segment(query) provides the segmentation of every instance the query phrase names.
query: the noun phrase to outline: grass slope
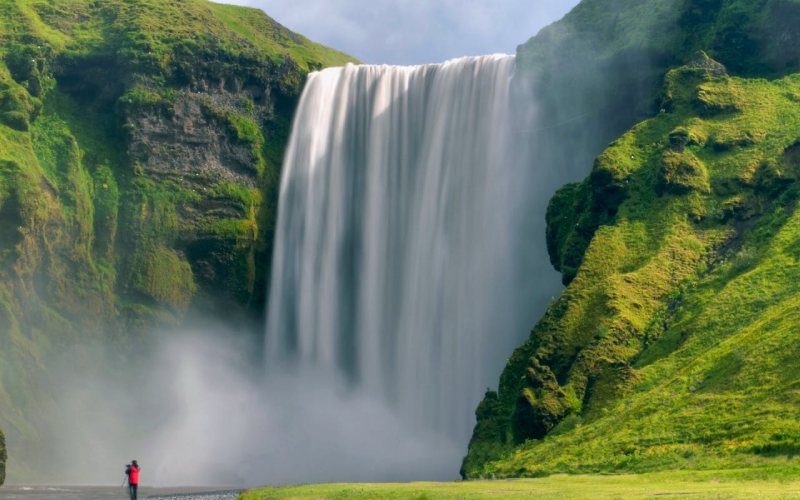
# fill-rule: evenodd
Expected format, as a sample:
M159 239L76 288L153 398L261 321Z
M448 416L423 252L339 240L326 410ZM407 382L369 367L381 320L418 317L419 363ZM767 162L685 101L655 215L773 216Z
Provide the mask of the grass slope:
M240 500L257 500L290 498L303 499L307 498L362 499L386 498L397 499L476 499L487 498L506 499L529 498L554 499L682 498L697 499L794 498L800 496L800 483L794 474L787 474L784 468L756 470L652 473L636 475L556 475L546 478L519 480L474 481L445 483L365 484L335 484L261 488L245 492L240 496Z
M667 74L659 115L636 126L598 156L590 178L557 194L548 216L552 260L578 272L564 294L553 304L528 341L514 353L502 377L499 393L489 392L477 411L478 423L462 472L469 477L537 476L543 474L753 466L800 452L796 358L800 349L797 312L800 298L800 212L796 209L800 188L800 74L772 80L729 77L717 63L701 56L690 64Z

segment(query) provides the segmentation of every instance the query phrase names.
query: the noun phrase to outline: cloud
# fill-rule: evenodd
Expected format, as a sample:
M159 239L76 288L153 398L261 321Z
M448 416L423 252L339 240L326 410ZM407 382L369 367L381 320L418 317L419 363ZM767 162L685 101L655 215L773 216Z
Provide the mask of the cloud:
M577 4L579 0L504 0L489 2L482 0L216 0L221 2L258 7L285 26L318 42L346 52L365 62L379 64L417 64L439 62L461 56L495 53L513 53L518 45L537 33L541 28L557 20Z

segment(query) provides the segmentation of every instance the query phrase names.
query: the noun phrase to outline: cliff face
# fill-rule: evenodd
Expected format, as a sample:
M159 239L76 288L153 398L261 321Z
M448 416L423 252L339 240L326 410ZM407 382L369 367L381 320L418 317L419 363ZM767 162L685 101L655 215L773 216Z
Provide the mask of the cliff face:
M795 0L584 0L574 10L517 49L517 77L526 77L528 90L535 95L537 122L528 133L537 147L537 157L557 171L567 172L576 180L583 179L595 157L611 142L635 124L658 113L657 99L666 71L688 61L701 50L727 67L731 74L739 76L780 76L800 70L800 44L794 43L798 36L797 22L800 18L800 3Z
M350 61L347 56L315 44L283 28L258 10L213 4L202 0L174 1L32 1L0 0L0 345L0 422L11 440L37 435L36 425L28 418L33 408L48 401L37 373L45 372L46 357L78 339L97 337L124 346L140 333L160 326L181 324L190 309L240 325L258 322L263 312L267 257L270 251L280 164L294 107L307 71Z
M584 2L563 21L520 48L522 64L548 76L563 84L541 90L554 104L566 99L578 117L625 98L608 88L624 90L627 73L614 74L615 60L645 60L625 53L646 51L651 62L633 74L628 110L650 101L650 117L635 125L635 112L599 127L589 119L565 128L576 136L578 155L596 155L589 178L561 189L552 200L547 214L549 255L569 286L510 359L496 392L490 390L476 412L478 420L462 470L464 476L528 476L558 472L638 471L679 467L733 467L771 463L796 453L795 430L800 422L792 413L796 380L790 358L799 345L792 331L792 304L798 293L794 249L800 234L795 230L799 142L798 51L783 44L797 36L799 23L789 27L783 20L800 14L800 3L789 1L738 2L734 1L634 2ZM627 120L632 127L603 151L590 149ZM565 88L563 78L585 74L581 63L609 80L585 79ZM555 61L590 53L561 72ZM554 149L553 161L574 162L565 151Z

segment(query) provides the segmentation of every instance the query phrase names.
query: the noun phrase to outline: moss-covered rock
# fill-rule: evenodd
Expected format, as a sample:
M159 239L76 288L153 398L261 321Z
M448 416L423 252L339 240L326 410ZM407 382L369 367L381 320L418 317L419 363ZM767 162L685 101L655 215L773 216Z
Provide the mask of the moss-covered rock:
M562 273L564 284L568 284L573 280L582 261L587 247L598 225L589 208L592 198L587 182L568 185L559 190L551 200L546 214L547 226L547 243L550 260L556 270Z
M687 320L677 312L698 280L709 279L708 291L728 279L714 274L715 265L742 251L744 241L767 241L794 204L794 176L786 173L790 148L797 138L798 69L800 50L791 41L800 36L797 0L672 0L624 1L584 0L563 19L518 48L518 75L526 77L540 105L538 122L530 134L544 163L580 177L596 157L589 179L559 190L548 208L547 242L551 260L569 286L510 359L496 393L490 392L480 414L461 473L466 477L538 475L556 472L638 470L649 467L684 466L690 456L710 457L725 447L706 446L717 422L701 408L710 402L685 398L684 414L698 417L686 426L670 416L677 404L659 398L661 372L640 371L641 360L667 355L653 344L676 346L689 341ZM754 365L769 373L773 362L761 357ZM760 292L754 292L749 313L757 315ZM782 404L783 392L768 392L771 404ZM726 336L741 331L743 323L729 324ZM777 427L788 430L797 424L787 417ZM740 420L757 421L756 415L735 413ZM755 433L731 441L764 439ZM629 130L603 153L607 143ZM732 413L720 405L719 414Z
M537 115L528 133L537 148L536 154L542 163L575 179L585 177L587 168L609 143L637 123L662 110L669 111L673 100L685 98L709 115L736 112L739 96L727 91L715 96L711 88L699 89L685 80L703 81L728 75L775 78L794 72L800 63L800 45L791 43L798 35L797 23L792 23L799 9L796 0L583 0L565 18L542 30L517 50L517 80L537 101ZM670 70L679 67L674 87L691 93L685 96L671 95L672 82L669 78L665 89L664 78Z
M681 152L685 151L687 147L701 147L705 146L707 139L706 134L700 125L694 123L689 126L680 126L670 132L669 137L670 148L674 151Z
M799 425L790 388L799 374L785 369L787 357L800 348L790 318L799 290L795 255L799 255L797 168L800 164L800 105L789 96L800 89L797 74L774 80L731 77L690 66L674 69L665 77L673 105L628 131L599 156L589 179L559 190L548 210L548 243L553 263L570 277L569 286L510 359L496 392L489 392L477 411L478 421L462 471L465 477L534 476L553 473L637 471L693 467L738 467L757 464L771 456L795 454L790 436ZM711 113L695 99L702 92L718 103L736 103L736 108ZM614 210L603 217L595 198L614 201ZM729 147L719 147L719 138L745 138Z
M34 97L21 86L8 78L2 80L2 71L0 71L0 122L18 131L27 131L31 123L36 117L41 109L41 101Z
M282 27L259 10L192 0L178 2L109 0L64 2L0 0L0 185L0 367L0 422L10 439L26 441L14 463L22 467L37 452L46 452L46 437L29 415L45 415L46 387L36 385L47 373L49 356L79 339L101 336L122 347L156 326L181 323L191 309L259 331L263 314L267 260L270 249L281 160L294 108L308 71L353 60L347 56L318 45Z
M660 193L686 194L692 191L706 193L710 192L708 171L701 161L691 152L678 152L670 150L663 152L660 162L660 168L658 174L658 189ZM671 144L673 137L671 134L670 140Z

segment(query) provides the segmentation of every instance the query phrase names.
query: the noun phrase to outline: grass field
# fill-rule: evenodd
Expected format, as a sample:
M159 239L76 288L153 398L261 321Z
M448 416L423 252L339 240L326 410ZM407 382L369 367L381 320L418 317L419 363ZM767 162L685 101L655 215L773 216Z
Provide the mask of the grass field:
M491 498L505 499L522 498L562 499L673 498L691 499L700 498L726 499L733 498L800 498L800 475L793 477L778 469L748 470L665 472L631 475L556 475L545 478L513 480L454 482L449 483L357 484L331 484L284 487L264 487L243 493L240 500L257 500L290 498L307 499L313 498L354 499L388 498L393 499L468 499Z

